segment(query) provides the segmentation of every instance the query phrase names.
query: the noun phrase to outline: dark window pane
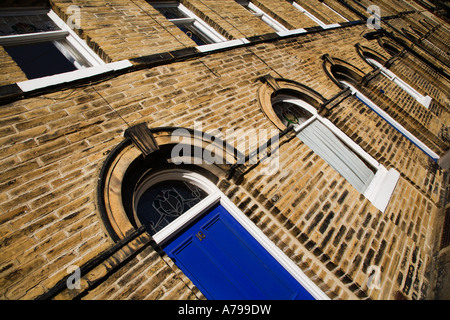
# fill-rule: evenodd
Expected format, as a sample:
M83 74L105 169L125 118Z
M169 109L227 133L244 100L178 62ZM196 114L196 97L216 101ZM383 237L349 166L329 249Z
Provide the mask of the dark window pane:
M18 46L6 47L5 49L23 71L26 75L28 79L38 78L62 73L77 70L77 69L55 46L52 42L44 42L40 43Z
M178 25L179 29L185 33L188 36L198 45L203 45L209 43L211 43L211 41L209 41L204 37L203 37L201 33L191 26L184 26Z

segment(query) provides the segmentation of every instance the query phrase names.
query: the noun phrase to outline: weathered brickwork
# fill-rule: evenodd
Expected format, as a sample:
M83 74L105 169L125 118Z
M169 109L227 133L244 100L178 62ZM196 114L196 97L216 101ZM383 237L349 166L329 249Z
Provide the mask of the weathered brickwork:
M438 74L412 57L408 56L400 60L395 61L390 70L401 77L405 81L411 85L412 83L416 89L423 94L426 93L434 99L431 103L440 105L438 109L444 110L448 110L449 102L448 96L444 93L449 89L446 81Z
M302 7L312 14L321 21L327 24L337 23L339 22L343 22L345 21L341 16L318 1L306 0L308 1L304 1L298 2Z
M200 1L184 1L185 6L217 30L228 39L236 39L274 32L274 30L255 16L249 13L245 8L234 1L229 1L217 2L212 0Z
M370 48L389 59L390 55L377 40L368 40L361 35L369 31L364 23L305 33L283 39L270 40L152 66L136 64L128 72L86 82L1 103L0 113L0 299L34 299L54 288L68 273L68 267L86 265L115 245L106 226L99 201L99 179L103 165L111 153L124 139L124 131L135 124L144 123L150 128L175 127L197 129L222 136L228 130L278 129L261 110L258 92L265 75L297 82L314 90L326 100L342 91L326 74L322 57L326 54L351 64L366 74L374 69L357 54L356 44ZM217 184L220 190L323 291L332 299L395 299L399 291L409 299L426 299L433 287L434 259L437 248L436 237L441 231L438 221L446 202L447 172L390 125L353 96L348 96L324 116L385 168L398 170L400 177L387 209L380 211L335 170L292 133L281 139L279 150L279 169L274 175L263 175L263 165L250 166L240 179L221 176ZM145 1L56 1L49 1L54 11L64 19L67 6L74 4L82 9L82 29L77 32L106 62L137 58L196 46L194 42ZM62 289L54 299L206 299L147 233L143 233L83 275L80 289ZM428 110L380 73L363 86L361 90L394 118L425 141L442 157L449 149L449 79L410 53L395 59L390 69L421 92L434 98ZM272 29L234 1L187 0L181 2L230 40L272 33ZM254 0L255 4L290 30L318 26L286 1ZM302 6L327 24L344 22L319 1L302 1ZM0 86L26 80L20 70L2 50L0 65L9 71L1 76ZM417 8L413 1L376 1L389 16ZM416 13L389 20L392 25L406 28L412 23L425 32L424 26L418 22L426 16ZM325 3L351 21L360 20L355 13L339 2L326 0ZM381 288L367 288L370 266L381 267ZM443 27L435 30L429 40L442 49L448 36ZM440 61L428 54L428 60L445 69ZM250 150L239 144L238 151L248 155ZM370 15L352 1L346 1L361 12Z
M289 29L295 29L309 27L317 26L317 24L306 16L305 14L296 9L287 1L275 3L273 1L263 0L258 0L254 2L262 9L267 12L270 12L272 17L276 18L279 21Z
M143 0L137 0L128 2L118 1L107 2L103 5L92 5L90 1L79 0L70 2L62 1L52 1L54 10L62 16L67 16L67 8L71 5L75 5L81 8L81 22L82 38L90 44L105 61L115 61L179 49L194 46L194 42L148 3Z
M27 80L26 76L22 71L6 52L3 47L0 47L0 67L2 71L0 78L0 85L5 85L26 80Z
M405 11L413 10L413 9L410 4L411 2L410 0L408 4L406 1L382 1L375 3L379 7L382 14L384 16L394 15ZM362 0L358 2L363 5L358 8L362 9L363 7L362 6L367 7L374 4L370 1L366 0ZM351 2L353 1L348 1Z

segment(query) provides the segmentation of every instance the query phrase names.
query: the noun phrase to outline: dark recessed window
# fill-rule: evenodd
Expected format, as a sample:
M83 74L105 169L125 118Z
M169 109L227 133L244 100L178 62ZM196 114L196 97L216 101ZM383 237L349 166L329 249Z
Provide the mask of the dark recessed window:
M4 48L7 52L19 66L26 75L28 79L33 79L71 71L78 70L56 47L52 42L44 42L42 43L31 44L25 45L9 47Z
M103 65L104 63L72 29L74 27L68 25L50 9L13 9L15 10L0 11L0 46L4 47L8 54L24 72L28 79L34 79L86 68Z
M174 24L198 45L202 45L216 43L226 41L226 39L222 36L213 28L180 3L177 1L170 1L162 3L149 3L167 19Z

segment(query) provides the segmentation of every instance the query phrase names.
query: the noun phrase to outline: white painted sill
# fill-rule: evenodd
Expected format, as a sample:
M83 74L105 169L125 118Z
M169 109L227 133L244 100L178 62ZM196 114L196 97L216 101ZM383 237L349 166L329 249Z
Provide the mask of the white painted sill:
M228 48L250 43L251 42L244 38L240 39L239 39L221 42L209 44L198 46L195 48L201 52L208 52L217 50L225 48Z
M305 33L308 31L302 28L300 29L290 30L277 32L276 34L281 37L284 37L293 35L297 35ZM320 27L323 29L328 29L339 28L340 26L340 24L331 24L327 25L321 25Z
M387 169L380 165L374 178L367 189L364 193L364 196L378 209L383 212L385 212L396 186L401 175L394 169L387 170Z
M277 35L281 37L283 37L292 35L296 35L308 32L306 30L302 28L302 29L289 30L285 31L277 32Z
M121 61L115 62L93 67L86 68L64 73L34 79L20 82L16 83L23 92L28 92L47 87L51 86L70 82L94 76L113 71L121 70L133 66L129 60L123 60Z

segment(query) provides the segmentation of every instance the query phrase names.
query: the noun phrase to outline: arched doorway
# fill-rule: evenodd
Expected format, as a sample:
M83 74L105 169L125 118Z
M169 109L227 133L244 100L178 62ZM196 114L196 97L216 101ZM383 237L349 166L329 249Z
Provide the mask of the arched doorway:
M224 176L225 171L218 165L193 161L188 164L175 164L171 158L172 150L176 147L171 136L182 131L162 129L155 133L158 149L145 156L130 142L125 142L113 151L103 170L105 176L101 182L102 207L104 207L104 216L112 235L119 239L134 229L144 227L164 255L172 259L177 267L191 280L208 299L225 299L230 300L253 299L283 300L292 299L329 299L326 295L226 196L217 186L217 182ZM192 148L201 150L211 142L192 136ZM189 156L193 157L203 152L192 152ZM230 152L230 148L225 148L224 153ZM183 144L187 141L184 135Z

